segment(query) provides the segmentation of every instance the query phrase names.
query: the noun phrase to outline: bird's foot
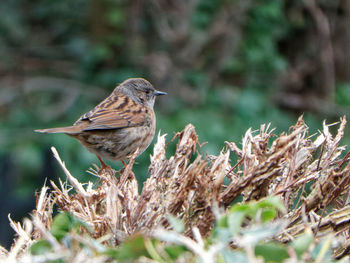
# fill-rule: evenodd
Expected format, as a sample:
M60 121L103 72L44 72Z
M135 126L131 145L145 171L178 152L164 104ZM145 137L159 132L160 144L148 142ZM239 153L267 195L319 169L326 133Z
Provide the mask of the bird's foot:
M101 168L98 171L98 175L101 175L105 173L109 173L114 175L115 173L115 171L101 159L101 157L97 155L97 157L101 164Z
M98 159L99 160L101 165L101 169L104 169L108 167L110 168L110 166L109 166L102 160L100 156L96 155Z

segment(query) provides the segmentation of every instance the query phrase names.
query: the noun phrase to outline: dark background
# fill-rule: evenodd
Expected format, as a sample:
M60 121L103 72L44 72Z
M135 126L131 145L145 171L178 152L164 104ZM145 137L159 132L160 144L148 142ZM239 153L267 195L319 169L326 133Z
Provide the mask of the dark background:
M223 148L225 140L238 143L248 128L258 129L260 124L271 122L277 133L287 130L296 120L299 115L303 113L312 134L321 128L323 119L330 123L349 113L350 87L350 2L337 0L166 0L1 0L0 5L0 230L0 243L8 247L12 238L7 215L16 220L28 215L35 204L35 193L47 181L65 177L52 156L49 146L55 146L72 174L84 182L95 179L85 171L98 160L71 137L63 135L46 135L33 133L34 129L71 125L81 114L89 110L110 93L117 84L130 77L144 77L151 81L157 89L168 92L168 96L159 98L156 104L157 130L168 133L168 140L188 123L194 123L201 142L209 142L199 150L204 153L216 154ZM134 171L141 183L147 176L147 167L151 148L138 158ZM118 170L121 164L108 162ZM344 143L350 140L348 134Z

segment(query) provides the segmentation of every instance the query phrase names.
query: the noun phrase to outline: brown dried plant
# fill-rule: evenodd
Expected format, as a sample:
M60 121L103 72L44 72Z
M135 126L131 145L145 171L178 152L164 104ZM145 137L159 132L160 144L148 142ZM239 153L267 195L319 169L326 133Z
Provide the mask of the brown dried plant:
M37 207L33 212L31 221L27 220L23 225L11 221L11 225L19 236L10 251L0 250L3 256L14 259L23 255L29 246L42 236L62 253L68 252L51 235L49 231L52 221L53 206L57 205L60 211L67 211L86 224L83 233L110 246L118 246L128 237L138 233L151 236L159 228L170 229L169 215L182 219L185 226L184 234L191 238L196 238L198 229L201 236L208 236L213 227L217 214L230 207L239 197L243 197L243 201L258 200L271 195L280 197L287 210L287 214L278 216L288 222L287 226L277 239L285 243L304 232L307 228L311 229L316 237L332 232L341 237L344 242L334 253L335 257L340 258L349 254L350 242L348 231L350 224L349 203L350 173L349 152L345 153L345 147L340 145L346 125L345 117L341 119L335 136L328 130L331 125L323 124L323 130L311 135L302 117L286 132L276 137L269 125L262 125L258 131L248 130L244 136L240 148L235 142L226 142L226 146L218 156L203 156L197 150L199 143L195 129L190 123L167 144L165 139L166 135L158 135L149 167L149 176L139 194L137 179L132 171L135 158L121 171L117 172L111 169L91 170L99 179L97 184L83 184L70 174L53 147L54 154L66 174L68 181L64 183L60 180L58 185L51 181L53 191L48 194L48 188L44 186L38 198ZM174 156L166 158L166 147L175 140L178 140ZM237 160L232 162L230 158Z

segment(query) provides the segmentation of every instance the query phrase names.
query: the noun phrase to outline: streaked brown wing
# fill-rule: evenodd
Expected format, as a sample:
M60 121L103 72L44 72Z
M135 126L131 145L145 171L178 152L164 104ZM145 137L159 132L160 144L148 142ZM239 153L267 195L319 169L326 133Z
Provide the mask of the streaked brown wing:
M147 108L135 102L124 94L118 94L107 98L107 99L102 102L91 111L82 116L77 122L76 124L82 122L89 121L88 125L84 127L83 131L97 130L104 129L113 129L139 126L144 124L146 120L146 116Z

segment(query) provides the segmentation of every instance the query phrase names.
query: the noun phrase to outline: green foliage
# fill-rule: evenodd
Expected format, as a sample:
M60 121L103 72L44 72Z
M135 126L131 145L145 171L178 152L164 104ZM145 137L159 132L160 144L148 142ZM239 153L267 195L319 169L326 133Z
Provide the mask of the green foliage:
M133 260L137 259L142 256L144 256L150 258L150 256L147 250L145 242L146 243L147 242L145 238L141 236L135 236L129 239L117 248L107 248L104 254L112 258L120 261L127 260Z
M32 255L42 255L48 252L50 252L51 248L52 248L50 243L46 240L39 240L30 247L30 251Z
M224 216L218 221L218 225L217 230L219 230L218 236L220 236L220 233L224 233L230 230L230 236L238 234L240 229L243 222L248 218L254 221L260 221L263 223L269 222L275 218L277 211L285 212L285 208L278 198L270 197L260 202L254 203L253 202L249 203L238 204L230 208L229 213Z
M308 231L307 233L300 236L294 240L291 244L291 246L299 257L301 257L303 253L307 251L310 246L314 241L314 239L313 235L311 231Z
M174 261L184 255L189 250L183 245L173 245L169 244L164 247L164 251L166 252L169 257L170 260Z
M194 27L204 30L208 29L208 28L212 21L216 13L224 1L222 0L213 1L211 0L201 0L198 5L194 16L193 17L193 21Z
M242 48L243 62L246 68L244 71L248 73L250 72L259 76L263 76L260 74L272 74L280 72L285 68L285 63L277 48L278 39L288 32L287 31L288 27L286 27L287 23L283 13L283 1L256 1L249 14L249 18L245 33L245 37L242 43ZM265 85L259 81L256 85Z
M169 223L174 230L179 233L183 233L185 229L185 227L182 221L177 218L177 217L170 215L169 214L167 218L169 222Z
M286 259L290 257L289 256L286 246L283 245L278 243L273 242L269 242L269 243L262 244L258 244L255 248L255 255L263 258L265 262L282 262Z
M320 241L314 239L311 231L307 231L290 243L286 244L271 240L283 231L283 222L274 221L274 214L286 212L282 202L276 197L269 197L259 202L240 203L233 206L217 220L211 236L204 240L204 244L196 243L181 234L183 230L179 227L182 223L174 217L169 218L174 227L174 231L159 230L155 232L153 237L148 237L138 234L130 237L117 247L103 245L77 229L88 228L81 221L66 213L58 214L53 221L51 233L61 245L70 249L73 257L80 249L91 250L91 255L100 256L106 256L108 260L116 260L120 262L135 262L141 258L145 258L159 262L221 262L225 263L236 262L251 262L252 257L261 258L265 262L284 262L291 257L291 249L302 262L338 262L331 258L329 236ZM39 255L54 254L55 250L47 240L43 239L33 244L30 249L31 255ZM57 259L65 261L66 256L62 255ZM73 237L77 234L81 236L78 241ZM230 246L230 244L237 244L237 246ZM253 247L253 254L249 252ZM72 247L72 242L76 243Z
M89 229L85 223L83 221L79 220L68 213L61 213L54 217L54 219L51 228L51 234L58 240L62 240L68 233L72 231L79 232L80 227L84 227L88 229Z
M342 83L337 85L336 96L336 100L339 105L344 105L346 106L350 105L350 84L348 83Z

